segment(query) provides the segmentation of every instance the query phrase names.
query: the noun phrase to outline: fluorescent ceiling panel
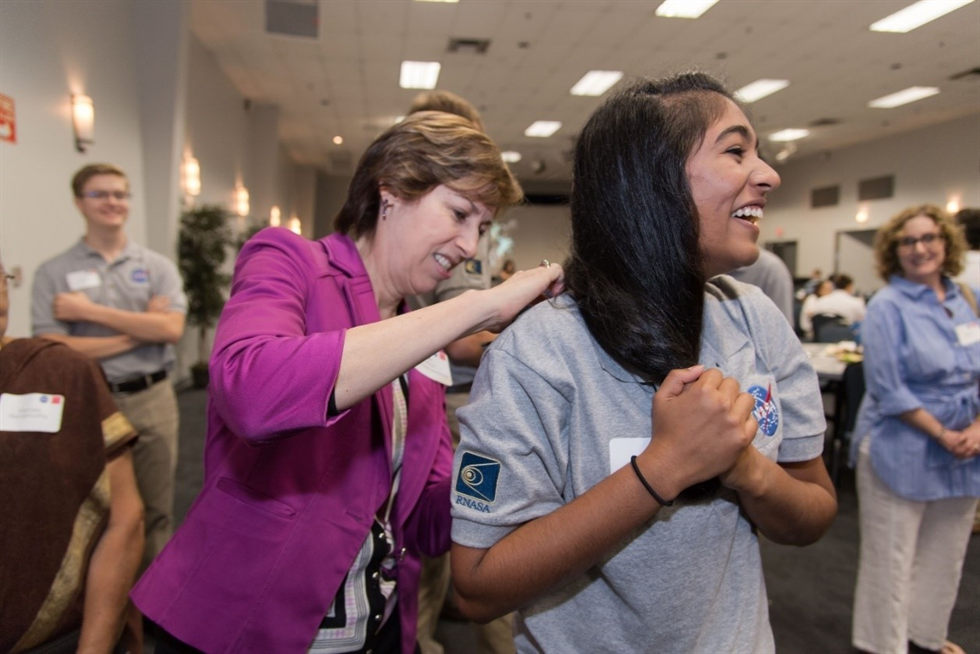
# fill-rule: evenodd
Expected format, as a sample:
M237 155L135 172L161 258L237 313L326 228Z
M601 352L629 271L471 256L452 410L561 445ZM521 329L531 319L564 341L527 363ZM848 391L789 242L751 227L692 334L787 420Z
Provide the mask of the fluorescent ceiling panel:
M536 121L525 130L525 135L531 137L540 137L545 138L551 136L561 128L562 123L559 121L545 121Z
M975 0L921 0L870 25L869 30L880 32L906 33L970 3Z
M939 94L939 89L934 87L911 87L904 90L870 101L867 105L872 108L893 108Z
M809 135L809 130L805 129L785 129L770 135L769 139L773 141L784 142L801 139Z
M742 102L747 103L751 103L777 92L789 86L789 80L767 79L760 79L743 87L735 92L735 96Z
M581 96L601 96L610 88L618 82L623 76L623 71L601 71L595 70L589 72L585 75L574 85L570 91L572 95Z
M431 62L403 61L401 65L400 82L400 87L408 89L433 89L437 84L439 74L441 67L440 62Z
M715 4L719 1L717 0L666 0L656 9L655 14L661 17L670 17L695 19L699 17Z

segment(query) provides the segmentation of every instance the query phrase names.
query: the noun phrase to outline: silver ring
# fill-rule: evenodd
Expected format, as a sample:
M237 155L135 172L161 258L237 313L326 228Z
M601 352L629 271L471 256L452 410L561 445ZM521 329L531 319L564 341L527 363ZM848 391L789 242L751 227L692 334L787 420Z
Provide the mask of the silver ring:
M539 265L539 266L544 267L550 267L550 262L546 259L542 259Z

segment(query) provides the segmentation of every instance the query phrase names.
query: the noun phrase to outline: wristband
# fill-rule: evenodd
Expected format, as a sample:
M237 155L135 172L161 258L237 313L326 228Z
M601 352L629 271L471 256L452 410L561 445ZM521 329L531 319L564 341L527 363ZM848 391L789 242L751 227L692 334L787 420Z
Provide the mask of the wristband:
M661 505L667 507L671 506L675 503L672 501L665 501L652 487L643 476L636 462L637 456L633 455L630 460L631 465L637 477L649 494Z

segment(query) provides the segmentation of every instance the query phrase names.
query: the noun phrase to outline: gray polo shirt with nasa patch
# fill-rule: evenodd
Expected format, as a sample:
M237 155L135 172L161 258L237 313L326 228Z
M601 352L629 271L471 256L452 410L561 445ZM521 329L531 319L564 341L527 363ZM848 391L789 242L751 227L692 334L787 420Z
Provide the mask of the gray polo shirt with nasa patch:
M459 411L462 440L454 458L452 541L468 547L488 548L522 524L550 513L584 493L643 449L650 434L653 389L620 367L593 340L573 300L567 294L532 308L488 347L474 384L470 404ZM679 501L659 514L586 573L520 610L516 628L518 652L772 652L774 648L757 537L740 511L735 493L723 488L712 499L698 503ZM707 283L700 362L738 380L756 399L755 415L761 425L752 444L771 460L782 462L806 461L822 455L825 423L817 377L784 316L758 289L721 276Z

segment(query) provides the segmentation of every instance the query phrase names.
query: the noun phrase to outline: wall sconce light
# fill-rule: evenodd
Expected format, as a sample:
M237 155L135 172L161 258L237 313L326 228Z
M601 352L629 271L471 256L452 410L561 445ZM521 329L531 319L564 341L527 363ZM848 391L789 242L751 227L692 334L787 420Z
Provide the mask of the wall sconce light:
M294 215L289 221L288 226L289 230L298 235L300 235L302 232L300 220Z
M249 192L244 186L239 184L236 189L235 195L236 215L243 217L248 216L250 210L249 199Z
M200 193L201 189L200 168L198 160L192 157L185 157L182 166L182 184L185 194L192 197L197 197Z
M281 225L281 210L277 205L273 205L270 210L270 214L269 223L270 226L277 227Z
M857 213L855 216L856 223L863 224L869 221L870 215L868 207L865 205L860 205Z
M85 152L88 146L94 143L93 139L94 125L94 106L90 96L71 94L72 120L76 149L80 152Z
M961 207L961 200L959 196L952 196L946 205L946 210L949 214L954 215L960 211Z

